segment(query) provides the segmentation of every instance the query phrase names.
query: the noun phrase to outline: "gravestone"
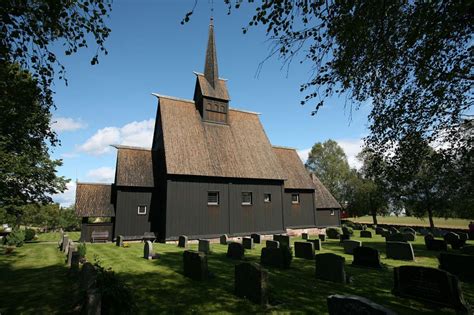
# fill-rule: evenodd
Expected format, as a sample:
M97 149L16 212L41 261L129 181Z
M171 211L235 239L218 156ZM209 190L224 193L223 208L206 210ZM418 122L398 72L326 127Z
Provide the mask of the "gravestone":
M395 233L393 234L389 234L385 236L386 242L407 242L404 237L403 234L399 233Z
M466 245L468 246L464 246L461 250L461 253L467 255L474 255L474 245Z
M401 227L400 230L400 232L405 233L411 233L415 235L416 235L416 231L413 228L409 227Z
M240 260L244 257L244 254L245 250L242 244L237 242L231 242L228 244L227 255L226 255L228 258Z
M409 232L406 232L402 233L402 234L405 241L415 241L416 237L415 234Z
M462 280L466 282L474 282L474 256L470 255L447 253L440 253L438 258L440 263L439 268L457 276Z
M303 240L307 240L308 238L308 233L302 233L302 238Z
M317 254L315 258L316 274L316 278L328 281L336 282L341 283L346 283L345 262L345 258L341 256L331 253L325 253L323 254Z
M321 241L325 241L326 239L326 235L324 234L319 234L318 237Z
M392 242L388 241L390 242L386 242L386 252L387 258L399 260L408 260L413 261L415 258L413 249L411 244L410 243L402 242Z
M396 228L392 226L391 225L388 229L388 230L390 233L391 234L395 234L399 233L399 230Z
M363 246L359 247L355 247L353 252L354 258L352 265L357 266L375 268L381 268L382 266L380 260L380 255L377 249L372 248Z
M285 268L286 269L290 267L292 258L292 249L286 246L277 248L272 248L268 247L262 248L261 255L261 264L265 266L269 266L281 268Z
M66 252L67 249L69 245L69 238L67 234L64 234L63 239L61 246L61 248L62 252Z
M223 245L227 245L228 241L228 236L225 234L221 236L220 239L220 244Z
M447 244L450 244L453 249L459 249L465 244L465 240L461 240L459 235L453 232L449 232L444 235L444 237L443 237Z
M396 313L388 309L365 298L359 296L339 295L332 295L327 298L327 300L329 315L396 315Z
M60 235L60 239L58 241L58 246L59 250L62 250L62 246L64 235L64 233L61 228Z
M363 238L372 238L372 232L367 230L363 230L361 231L360 232L360 237Z
M253 243L256 244L260 244L261 242L261 235L259 234L254 233L252 234L251 235L252 240L253 238Z
M242 298L245 298L257 304L264 305L268 304L268 290L267 292L268 273L259 265L255 263L251 263L245 262L235 266L235 275L234 279L235 295Z
M414 266L401 266L399 267L394 267L394 286L392 293L398 296L420 300L433 304L453 308L462 313L468 314L468 308L464 300L460 285L457 277L443 270L433 268Z
M469 234L464 232L460 232L458 233L457 233L462 241L466 241L469 240Z
M74 252L77 252L77 246L72 242L70 242L70 243L67 256L67 266L71 266L72 257Z
M194 280L198 280L198 281L207 279L209 274L208 268L207 257L205 253L200 251L185 250L183 254L183 265L184 275Z
M353 254L354 249L362 246L362 242L361 241L353 240L345 240L343 243L344 249L344 253L347 254Z
M341 243L342 243L346 240L350 240L350 235L346 234L342 234L339 236L340 242Z
M311 242L314 244L314 249L317 250L322 250L321 240L319 239L315 239L313 240L309 239L306 241Z
M199 239L198 247L198 251L201 252L208 254L211 251L210 242L209 240Z
M188 246L188 237L184 235L180 235L182 236L179 236L178 241L178 247L185 248L189 247Z
M342 234L338 229L334 228L327 228L326 230L326 234L329 239L339 239L340 235Z
M80 275L79 280L80 290L82 291L86 291L91 288L95 286L97 277L97 272L95 268L91 263L87 262L83 264Z
M69 238L63 245L64 249L65 248L64 252L66 256L68 255L71 243L73 243L71 239L70 241Z
M376 227L375 229L375 233L378 235L382 235L382 233L386 230L380 227Z
M83 306L82 311L83 314L94 315L100 315L102 312L102 296L98 288L92 288L88 290L87 289L86 295Z
M280 247L285 247L283 246L289 247L290 245L290 237L287 235L274 235L273 238L273 240L278 241L280 245Z
M279 248L280 246L278 241L270 240L266 240L266 247L271 248Z
M253 249L254 247L254 239L249 237L244 237L242 240L243 247L246 249Z
M345 226L342 226L342 234L346 235L350 235L349 236L353 234L350 232L354 232L351 229Z
M361 230L363 229L362 224L358 223L354 223L353 230Z
M295 256L295 257L300 258L307 259L311 260L314 259L314 244L311 242L294 242Z
M123 237L124 236L121 235L117 236L116 241L116 246L121 247L123 247Z
M154 254L153 250L153 246L151 241L146 241L144 244L144 258L149 260L153 259Z
M425 245L427 250L440 251L447 251L447 244L445 240L439 239L434 239L432 235L429 234L425 236Z
M70 265L70 269L72 272L76 272L80 270L79 269L80 255L78 251L73 251L72 253Z
M381 236L385 238L389 235L392 234L387 230L383 230L381 234Z

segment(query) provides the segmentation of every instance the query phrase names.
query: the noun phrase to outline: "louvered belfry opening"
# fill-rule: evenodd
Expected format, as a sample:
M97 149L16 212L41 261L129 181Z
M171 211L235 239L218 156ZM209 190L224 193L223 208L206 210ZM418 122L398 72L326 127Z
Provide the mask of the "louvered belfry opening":
M220 78L218 74L218 66L215 41L213 19L211 18L209 29L208 42L205 59L204 74L197 73L196 84L194 99L196 106L200 113L203 121L224 124L228 124L229 97L227 89L226 81Z

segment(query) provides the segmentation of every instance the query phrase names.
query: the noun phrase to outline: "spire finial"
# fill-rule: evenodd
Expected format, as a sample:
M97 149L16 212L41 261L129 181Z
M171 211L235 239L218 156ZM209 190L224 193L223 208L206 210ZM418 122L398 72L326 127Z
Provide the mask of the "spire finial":
M213 18L211 14L209 29L208 42L206 53L204 75L207 80L211 85L214 89L217 85L218 77L218 72L217 57L215 44L214 29Z

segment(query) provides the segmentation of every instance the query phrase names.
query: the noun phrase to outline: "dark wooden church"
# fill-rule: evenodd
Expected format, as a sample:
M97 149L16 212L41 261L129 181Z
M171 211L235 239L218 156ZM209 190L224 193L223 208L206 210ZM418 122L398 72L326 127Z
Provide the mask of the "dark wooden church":
M81 239L88 241L93 231L109 231L109 240L121 234L127 239L139 238L146 234L154 233L159 240L175 240L180 235L186 235L191 238L213 238L223 234L234 235L283 233L287 228L298 229L339 225L339 215L340 205L318 179L307 172L295 149L271 145L259 119L259 114L229 107L230 98L225 80L219 78L213 26L211 19L205 63L204 74L196 73L196 82L193 101L156 94L158 103L152 149L118 146L115 180L113 184L78 183L76 194L76 213L83 218ZM91 218L109 218L101 223L92 223Z

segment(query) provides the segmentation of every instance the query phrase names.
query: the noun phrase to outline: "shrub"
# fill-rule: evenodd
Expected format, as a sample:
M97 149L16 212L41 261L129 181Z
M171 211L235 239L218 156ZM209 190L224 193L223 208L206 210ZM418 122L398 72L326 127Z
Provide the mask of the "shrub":
M87 248L86 249L86 244L83 242L81 242L78 246L77 250L79 254L80 258L84 258L86 254Z
M335 227L329 227L327 228L326 229L326 235L331 239L339 239L340 234L342 233L340 229Z
M342 226L342 231L344 235L353 235L354 231L353 233L353 228L349 227L345 225Z
M349 220L348 220L344 222L343 226L346 226L354 229L354 228L357 223L355 223Z
M32 241L35 237L36 233L35 230L31 229L28 229L28 227L25 231L25 241Z
M12 246L21 247L23 244L25 240L25 232L19 229L14 229L6 238L6 243L8 246Z

